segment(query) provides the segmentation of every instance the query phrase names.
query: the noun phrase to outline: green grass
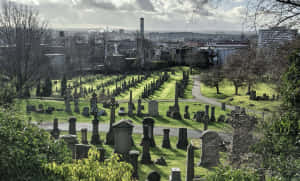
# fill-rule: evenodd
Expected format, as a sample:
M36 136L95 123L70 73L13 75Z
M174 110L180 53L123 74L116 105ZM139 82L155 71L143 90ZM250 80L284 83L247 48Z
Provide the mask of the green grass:
M221 83L220 88L221 95L216 93L216 88L212 88L207 86L202 83L201 84L201 93L205 96L211 98L220 99L220 102L224 102L231 105L236 105L250 109L263 111L267 111L264 109L270 109L268 110L272 111L276 110L280 105L282 101L254 101L249 99L249 95L246 95L247 91L248 90L246 86L244 87L239 88L239 95L235 95L235 89L233 85L230 81L226 80L225 80ZM258 82L252 89L252 90L256 90L256 95L261 97L264 93L268 94L270 98L271 98L273 94L278 95L277 91L275 89L275 85L266 83ZM234 99L231 101L232 97Z
M152 162L153 161L162 156L164 157L167 163L167 166L162 166L154 164L152 165L145 165L138 162L139 174L139 180L146 180L147 175L154 170L161 174L161 180L168 180L169 176L171 172L171 168L180 168L181 172L181 176L182 180L185 180L186 170L186 151L176 148L177 137L170 137L172 149L166 149L161 147L163 136L155 136L156 148L151 148L150 150ZM195 162L195 175L205 176L213 171L213 169L208 170L208 169L202 167L198 167L197 164L200 160L201 154L201 143L200 139L189 139L189 142L194 143L192 144L200 149L196 149L194 154ZM138 150L140 153L138 161L140 161L142 153L142 147L139 145L143 136L141 135L134 134L133 137L135 143L135 147L131 148L134 150ZM113 147L108 145L102 144L104 145L97 145L105 148L105 157L109 157L112 152L113 154ZM227 164L227 156L225 153L221 153L221 163ZM101 132L100 137L102 141L105 141L106 134ZM81 132L77 132L79 142L81 142ZM91 136L91 132L88 132L88 140L90 143ZM60 134L68 134L67 132L63 132Z
M40 121L51 122L54 118L58 118L60 122L67 122L70 116L75 116L79 122L91 122L93 116L85 117L80 114L75 113L69 114L63 111L62 112L54 111L53 114L48 114L44 113L42 114L33 112L29 114L26 113L26 107L27 103L30 105L36 105L37 108L39 104L43 104L45 109L49 106L53 106L58 109L64 109L64 101L51 101L32 99L26 100L18 100L16 104L16 110L18 111L18 115L21 119L26 120L30 119L33 121ZM193 129L203 130L203 124L197 122L193 120L189 120L185 119L179 121L165 116L169 106L173 105L174 103L161 102L159 105L159 112L160 116L155 119L155 126L174 127L185 127ZM189 111L192 119L194 112L202 110L203 112L205 109L205 104L197 103L183 102L179 102L182 118L184 114L185 105L189 105ZM232 130L228 124L222 123L212 123L209 125L209 129L223 132L227 132ZM143 118L135 116L131 117L126 116L120 117L117 113L119 108L116 111L116 120L126 119L130 119L136 124L142 124ZM109 123L109 119L110 109L103 109L102 104L98 104L98 108L106 110L107 116L100 116L100 122L105 123ZM217 106L215 111L217 119L220 114L226 115L230 111L223 111ZM89 107L89 102L85 101L86 102L80 102L80 111L85 107ZM142 102L145 107L143 113L148 113L148 103ZM127 111L127 103L121 103L120 107L125 107L125 111ZM71 106L73 111L73 103ZM137 107L137 104L134 105Z

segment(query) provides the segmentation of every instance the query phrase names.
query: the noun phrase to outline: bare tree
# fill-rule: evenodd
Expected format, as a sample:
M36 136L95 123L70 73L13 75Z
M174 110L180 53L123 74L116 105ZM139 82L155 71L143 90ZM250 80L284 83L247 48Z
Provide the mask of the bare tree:
M202 75L201 80L204 84L210 87L215 87L218 95L219 94L220 94L219 88L219 84L223 81L224 77L224 75L223 70L222 70L220 65L214 67L209 71L207 72Z
M246 17L248 24L250 23L251 27L256 29L256 27L267 26L282 26L295 27L299 27L300 23L300 1L298 0L248 0L247 16Z
M42 51L40 45L41 40L43 35L46 31L47 24L45 21L41 21L38 11L35 10L27 5L18 4L14 2L8 1L4 1L2 5L2 10L0 13L0 37L5 45L2 48L0 64L1 70L3 74L9 77L14 85L19 96L22 96L24 88L28 89L34 85L35 81L39 79L41 75L42 65L46 64L42 60Z

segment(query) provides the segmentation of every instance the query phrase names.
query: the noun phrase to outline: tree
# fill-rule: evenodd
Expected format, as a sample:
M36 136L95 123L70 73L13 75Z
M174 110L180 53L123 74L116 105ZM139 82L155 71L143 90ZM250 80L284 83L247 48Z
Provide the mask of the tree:
M48 162L67 163L71 162L71 153L64 142L60 141L54 141L48 132L35 125L22 120L17 119L15 113L10 110L5 110L0 113L0 166L1 164L0 170L1 180L13 181L24 180L48 180L48 175L44 175L44 165L48 163Z
M203 74L201 78L202 82L206 85L210 87L215 87L218 95L219 93L220 95L219 88L219 84L223 81L224 77L223 70L222 71L221 66L217 66L213 68L209 71Z
M280 178L283 180L290 180L297 175L299 178L300 162L300 90L300 58L299 54L293 54L290 59L290 65L288 71L284 74L281 86L281 95L283 98L284 103L281 112L278 119L278 115L274 116L271 121L266 121L262 123L262 131L264 135L260 140L255 146L255 152L261 155L262 161L262 167L270 171L273 176Z
M80 160L76 160L75 163L68 163L58 164L54 162L46 165L46 171L51 175L55 175L51 180L63 180L67 181L80 180L85 180L118 181L122 180L125 181L130 181L132 176L132 166L126 162L120 161L119 156L116 154L112 155L111 158L105 160L104 163L99 162L100 155L96 148L97 147L92 147L89 151L87 159Z
M64 96L66 92L67 86L67 80L65 75L64 75L61 82L61 96Z
M281 26L296 27L300 25L299 16L300 18L300 1L298 0L248 0L247 16L246 18L251 21L248 21L253 28L264 26Z
M243 60L244 60L243 55L243 51L239 51L229 56L228 57L224 66L224 71L225 77L231 81L232 81L233 84L235 88L235 95L238 95L238 89L243 86L244 86L245 81L245 77L246 73L244 68L246 67Z
M28 87L30 88L34 85L36 80L42 75L43 71L45 71L46 63L42 61L40 61L42 57L42 53L40 45L41 39L46 30L46 23L40 19L39 12L26 5L17 4L17 3L9 1L4 1L2 5L2 9L0 13L0 37L3 42L6 46L3 50L2 54L2 58L0 61L0 65L1 71L4 75L8 76L14 85L19 96L23 96L24 92L24 87Z

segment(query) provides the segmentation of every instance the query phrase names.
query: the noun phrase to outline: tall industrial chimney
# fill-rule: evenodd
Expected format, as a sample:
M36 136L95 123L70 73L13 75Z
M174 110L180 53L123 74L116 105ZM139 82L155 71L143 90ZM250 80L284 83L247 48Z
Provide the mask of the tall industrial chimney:
M142 18L144 17L140 18L140 27L141 39L144 39L144 18Z

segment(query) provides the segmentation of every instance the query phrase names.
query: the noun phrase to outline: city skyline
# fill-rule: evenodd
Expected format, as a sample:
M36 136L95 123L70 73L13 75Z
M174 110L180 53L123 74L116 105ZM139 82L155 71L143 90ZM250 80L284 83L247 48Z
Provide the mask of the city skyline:
M137 20L141 17L145 17L145 31L189 31L196 32L215 31L219 32L236 31L243 31L243 16L246 8L246 4L245 0L224 0L220 2L217 0L210 1L206 0L186 0L188 1L179 0L97 0L15 0L16 2L30 5L39 10L41 16L47 20L50 28L59 29L103 29L107 27L111 29L118 29L137 30L140 26Z

